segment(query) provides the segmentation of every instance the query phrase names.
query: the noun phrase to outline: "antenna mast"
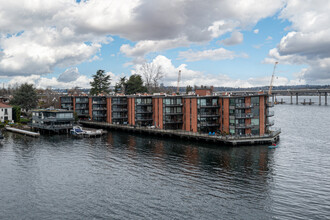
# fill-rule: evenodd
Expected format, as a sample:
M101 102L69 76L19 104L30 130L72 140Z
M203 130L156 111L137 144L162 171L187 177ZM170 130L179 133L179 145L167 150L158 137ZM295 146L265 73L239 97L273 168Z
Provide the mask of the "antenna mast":
M181 75L181 70L179 70L178 74L177 87L177 93L179 93L179 86Z
M275 72L276 66L278 63L279 62L275 62L275 63L272 75L269 89L268 94L269 95L273 94L272 93L272 90L274 79Z

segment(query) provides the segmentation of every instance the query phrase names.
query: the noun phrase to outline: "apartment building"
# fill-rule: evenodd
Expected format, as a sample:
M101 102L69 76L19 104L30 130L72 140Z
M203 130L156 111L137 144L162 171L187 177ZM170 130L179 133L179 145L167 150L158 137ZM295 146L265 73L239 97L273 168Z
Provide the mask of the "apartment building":
M119 124L137 126L153 126L158 129L175 130L180 130L203 133L218 133L236 135L262 135L268 132L270 128L275 123L271 119L275 112L269 110L272 106L268 101L268 95L264 93L249 95L202 95L205 93L199 93L199 95L142 95L120 96L106 96L88 97L88 104L86 97L83 100L78 97L61 97L61 106L64 108L70 108L71 104L70 100L80 100L79 106L77 101L72 102L73 110L82 115L82 107L85 112L89 112L89 118L94 121L105 122L113 124ZM87 104L90 107L86 109Z

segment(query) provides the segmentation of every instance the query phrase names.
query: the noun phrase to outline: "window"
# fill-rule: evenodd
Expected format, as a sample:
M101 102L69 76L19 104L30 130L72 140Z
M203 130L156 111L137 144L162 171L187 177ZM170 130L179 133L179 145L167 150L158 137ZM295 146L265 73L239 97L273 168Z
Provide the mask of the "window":
M251 97L251 104L259 106L259 97L258 96L256 97Z
M259 125L259 119L251 119L251 124L254 125Z

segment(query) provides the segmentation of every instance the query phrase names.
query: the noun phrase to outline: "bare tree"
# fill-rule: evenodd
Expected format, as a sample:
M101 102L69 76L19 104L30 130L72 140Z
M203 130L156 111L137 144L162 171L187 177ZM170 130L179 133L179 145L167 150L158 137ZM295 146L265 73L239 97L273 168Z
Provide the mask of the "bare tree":
M163 66L152 64L154 63L144 63L140 68L141 73L143 76L145 82L145 86L147 87L149 93L158 92L159 90L159 81L164 77L164 73L162 67Z

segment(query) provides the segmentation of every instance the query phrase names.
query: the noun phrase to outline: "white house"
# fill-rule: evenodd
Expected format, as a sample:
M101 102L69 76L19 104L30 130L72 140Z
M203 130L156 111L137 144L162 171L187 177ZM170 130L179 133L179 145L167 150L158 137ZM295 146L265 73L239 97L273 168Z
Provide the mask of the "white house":
M12 106L6 105L8 104L0 103L0 121L3 122L6 120L11 121L12 121Z

